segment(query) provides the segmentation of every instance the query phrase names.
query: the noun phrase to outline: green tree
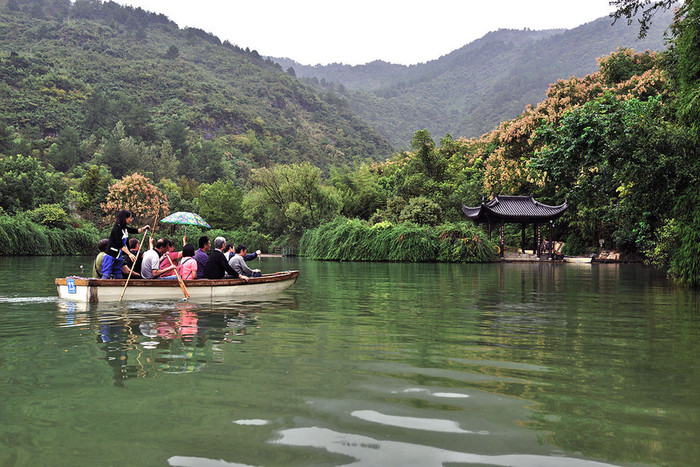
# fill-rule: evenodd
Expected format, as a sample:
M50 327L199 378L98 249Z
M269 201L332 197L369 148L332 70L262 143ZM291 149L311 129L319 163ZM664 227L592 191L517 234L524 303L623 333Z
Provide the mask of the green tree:
M244 206L246 215L257 229L276 236L287 235L294 241L298 241L305 229L316 227L322 222L333 218L340 210L340 200L333 194L332 190L321 185L321 170L307 162L298 164L282 165L254 170L252 181L255 188L244 197Z
M154 168L154 177L159 180L164 178L168 179L175 180L179 169L179 163L170 141L170 140L165 139L162 144L159 151L159 156L157 160L157 168Z
M183 155L187 154L188 150L189 150L187 141L189 132L189 130L184 122L178 118L172 118L168 123L164 130L164 137L169 140L174 151Z
M68 187L59 174L50 169L44 168L37 159L29 156L18 155L0 158L0 207L6 212L12 214L33 209L42 204L65 204Z
M355 171L348 168L332 168L331 173L331 183L340 196L342 204L341 214L349 218L369 219L379 209L385 206L389 192L380 185L378 175L367 166L364 166Z
M700 141L700 4L696 1L686 1L676 14L677 21L673 23L671 28L673 39L669 54L672 58L671 73L678 85L678 114L682 122L689 126L693 129L696 138Z
M226 230L231 230L243 227L245 225L242 207L243 194L243 190L232 181L217 181L211 184L203 186L198 199L200 215L214 228Z
M79 178L78 185L78 203L77 207L84 217L91 219L98 219L102 213L100 205L105 202L109 191L109 187L114 181L107 167L95 165L80 166L75 172Z
M170 45L165 55L165 58L168 59L172 60L178 58L179 54L179 50L177 46L173 45Z
M80 139L78 131L73 126L66 126L59 134L54 144L49 148L48 157L49 162L58 170L63 172L67 172L73 168L81 162Z
M399 215L399 221L404 222L412 222L421 225L436 225L442 222L442 210L438 204L431 200L422 196L410 199Z
M664 105L659 99L619 101L613 95L607 95L566 114L557 126L547 124L538 134L545 147L530 162L531 166L545 174L545 188L541 193L542 197L565 196L571 207L563 219L589 245L595 245L600 237L608 240L607 244L629 251L646 248L654 233L667 219L669 209L692 177L687 168L694 158L694 146L685 130L664 120Z
M99 162L110 167L110 171L115 178L123 177L128 171L139 166L139 162L143 153L141 149L133 139L126 136L124 126L120 120L115 126L109 137L105 140L100 150Z

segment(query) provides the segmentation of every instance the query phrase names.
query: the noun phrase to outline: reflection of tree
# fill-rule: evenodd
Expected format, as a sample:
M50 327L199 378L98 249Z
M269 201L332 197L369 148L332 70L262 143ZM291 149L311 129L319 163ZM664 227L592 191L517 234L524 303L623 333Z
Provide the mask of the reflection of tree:
M313 346L319 355L353 347L360 349L345 374L357 374L363 358L370 363L370 375L421 386L483 391L492 395L522 398L528 413L513 421L538 432L543 443L589 457L624 463L640 462L671 466L696 457L698 427L697 390L700 386L697 303L683 303L673 290L664 289L664 274L636 265L515 264L465 265L304 262L304 287L315 292L305 303L304 309L337 311L314 315L305 311L284 317L292 325L303 326L321 319ZM342 377L318 379L308 371L303 381L337 387L339 395L346 391ZM296 350L288 346L270 349L269 354L294 360ZM416 398L412 405L419 408L424 402Z
M698 388L700 377L692 371L677 371L698 358L689 350L697 347L692 338L693 317L681 315L669 320L669 296L651 287L644 289L647 295L635 300L637 308L629 306L630 292L624 289L658 279L663 280L655 271L631 265L570 266L564 265L500 265L472 291L479 298L470 323L476 327L477 352L485 358L474 365L474 371L499 378L476 384L477 388L494 393L520 397L533 401L531 419L522 425L543 432L541 440L568 450L617 462L648 462L667 464L696 456L679 451L698 444L690 440L698 433L689 428L698 424L697 414L681 410L696 405L683 388ZM659 394L664 394L665 402L658 401Z

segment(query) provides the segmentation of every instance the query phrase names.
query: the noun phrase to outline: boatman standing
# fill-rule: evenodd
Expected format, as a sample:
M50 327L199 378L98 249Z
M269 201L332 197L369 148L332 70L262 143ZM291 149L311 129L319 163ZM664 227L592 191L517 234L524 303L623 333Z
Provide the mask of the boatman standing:
M129 257L133 262L137 259L129 250L127 244L130 233L139 233L151 227L147 225L137 229L129 226L133 219L132 213L128 210L124 209L118 213L116 222L110 234L106 251L103 260L101 273L103 279L123 279L122 271L123 257Z

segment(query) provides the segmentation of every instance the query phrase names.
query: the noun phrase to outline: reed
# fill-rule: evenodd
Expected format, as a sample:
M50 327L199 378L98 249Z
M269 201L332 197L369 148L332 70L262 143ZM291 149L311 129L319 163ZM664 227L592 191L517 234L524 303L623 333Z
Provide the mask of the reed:
M339 218L305 232L300 242L300 254L311 259L345 261L385 261L408 262L489 262L495 258L493 243L486 239L484 234L469 223L448 223L435 227L404 223L397 224L383 223L372 225L356 219Z
M23 217L0 216L0 255L12 255L25 256L34 255L39 256L92 254L97 252L96 244L99 238L97 230L91 226L68 226L64 228L53 228L33 222Z

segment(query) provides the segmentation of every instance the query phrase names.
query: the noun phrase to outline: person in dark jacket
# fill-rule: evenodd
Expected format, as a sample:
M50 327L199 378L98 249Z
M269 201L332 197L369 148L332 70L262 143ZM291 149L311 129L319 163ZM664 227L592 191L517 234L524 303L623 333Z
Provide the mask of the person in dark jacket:
M142 231L151 228L147 225L137 229L129 226L133 218L132 214L129 210L123 209L118 213L116 222L111 232L108 240L108 244L102 264L102 279L123 279L122 269L123 261L122 257L129 257L133 262L137 259L128 249L127 243L130 233L141 233Z
M214 249L210 255L205 266L204 275L204 279L222 279L227 271L232 278L237 278L238 275L229 264L222 250L226 242L223 237L217 237L214 241Z

